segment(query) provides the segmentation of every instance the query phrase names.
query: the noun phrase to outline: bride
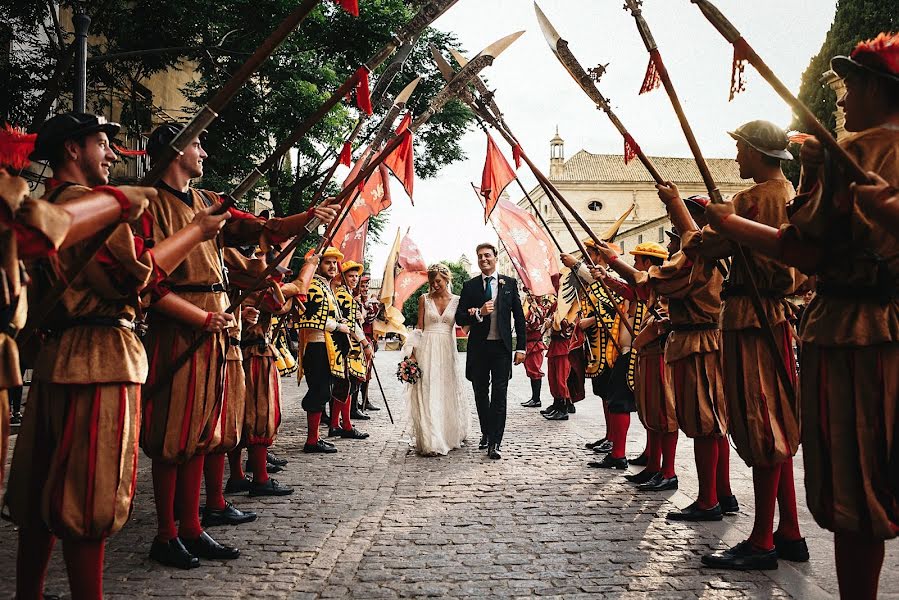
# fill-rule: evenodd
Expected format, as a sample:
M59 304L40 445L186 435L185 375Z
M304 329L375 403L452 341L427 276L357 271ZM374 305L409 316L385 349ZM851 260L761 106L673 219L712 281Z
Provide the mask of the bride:
M461 447L468 433L469 421L469 408L463 393L463 387L457 366L457 354L455 332L455 313L459 298L450 292L452 276L447 266L439 263L428 267L429 292L419 298L417 328L408 336L404 355L414 357L418 363L422 373L420 380L409 388L408 392L416 449L418 453L426 456L445 455L452 449Z

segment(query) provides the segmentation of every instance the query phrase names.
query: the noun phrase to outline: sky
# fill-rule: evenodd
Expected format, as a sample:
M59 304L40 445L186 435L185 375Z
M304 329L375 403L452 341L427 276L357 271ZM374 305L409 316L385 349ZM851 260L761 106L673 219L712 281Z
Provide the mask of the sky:
M531 0L461 0L434 23L434 28L455 33L469 57L507 34L524 29L525 33L483 72L510 127L539 169L548 172L549 142L557 129L564 140L566 159L582 149L595 153L623 153L623 141L603 113L599 112L551 53L537 22ZM762 118L787 128L792 119L790 109L749 65L745 71L746 91L728 103L732 48L689 0L646 0L642 8L705 157L733 157L735 142L725 133L748 121ZM663 88L638 96L649 58L630 13L623 9L623 0L539 0L542 9L584 68L610 63L598 87L647 155L685 157L692 156ZM464 253L472 260L477 243L496 240L496 233L484 223L482 209L469 184L480 182L487 142L483 132L473 127L460 141L467 158L444 168L434 178L415 181L414 208L396 180L392 184L393 202L381 244L368 244L372 276L379 279L397 229L410 233L428 264L444 260L456 261ZM821 45L834 17L836 0L717 0L715 4L788 87L796 93L804 70ZM527 189L536 184L525 165L518 171ZM511 150L497 134L493 136L511 164ZM513 200L521 198L512 185L508 189Z

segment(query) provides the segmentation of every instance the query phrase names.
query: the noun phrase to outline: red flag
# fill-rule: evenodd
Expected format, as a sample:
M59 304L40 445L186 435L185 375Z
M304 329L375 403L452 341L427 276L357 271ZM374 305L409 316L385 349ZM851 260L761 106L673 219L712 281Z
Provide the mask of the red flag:
M736 94L745 91L745 66L750 53L749 47L744 38L740 37L733 43L734 51L732 62L731 85L729 96L729 101L733 100Z
M520 168L522 163L522 156L523 152L521 146L517 144L512 148L513 157L516 167L516 169Z
M640 149L638 145L634 139L627 133L624 138L624 161L627 165L632 159L636 158Z
M493 138L487 133L487 153L481 181L481 193L485 200L485 224L487 223L500 195L507 185L515 179L516 175L496 145Z
M427 266L417 246L407 233L402 239L396 264L397 273L394 282L395 293L394 298L394 306L400 309L405 301L419 288L428 281Z
M656 60L660 60L660 56L658 50L654 50L650 55L649 63L640 89L638 94L643 94L651 91L657 88L661 85L661 78L657 67Z
M358 0L334 0L338 5L350 14L355 17L359 17L359 9Z
M387 167L402 184L411 200L413 196L414 176L414 157L412 133L408 130L411 123L411 113L407 113L396 130L396 135L403 135L407 136L384 162Z
M344 256L345 261L351 260L360 263L364 263L364 254L367 237L369 221L365 220L359 228L336 235L334 240L338 242L339 249ZM342 225L341 232L345 229Z
M532 215L509 200L500 199L490 220L494 226L524 287L535 295L556 294L552 279L558 280L559 266L549 237Z
M345 142L343 146L339 155L339 163L346 166L350 166L352 159L352 148L350 142Z

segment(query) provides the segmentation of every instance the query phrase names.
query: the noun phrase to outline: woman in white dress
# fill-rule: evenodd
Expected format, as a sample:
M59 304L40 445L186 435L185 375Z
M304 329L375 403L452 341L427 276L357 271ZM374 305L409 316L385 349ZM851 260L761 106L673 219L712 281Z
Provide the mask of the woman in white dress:
M457 354L455 331L455 313L459 298L450 292L452 276L445 264L436 264L428 268L429 292L419 298L417 328L408 336L404 353L413 356L417 361L422 373L421 379L407 390L412 420L416 451L424 456L445 455L452 449L461 447L468 433L470 409L463 392L464 388L457 364Z

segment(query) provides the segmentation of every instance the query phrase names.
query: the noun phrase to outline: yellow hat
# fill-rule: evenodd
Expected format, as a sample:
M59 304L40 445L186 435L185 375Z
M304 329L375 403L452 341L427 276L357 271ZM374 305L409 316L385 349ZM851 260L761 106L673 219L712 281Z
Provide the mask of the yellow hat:
M665 259L668 259L668 252L661 244L654 242L642 242L635 247L629 254L636 256L640 255Z
M622 250L621 250L620 246L613 242L605 241L605 242L609 249L610 249L617 254L621 254ZM596 243L592 238L588 238L583 241L584 246L588 248L596 248Z
M354 261L345 261L342 266L342 273L346 273L353 270L359 270L360 272L364 269L364 265L361 264Z
M336 248L330 245L322 254L322 259L331 258L335 258L339 261L342 261L344 259L344 255Z

